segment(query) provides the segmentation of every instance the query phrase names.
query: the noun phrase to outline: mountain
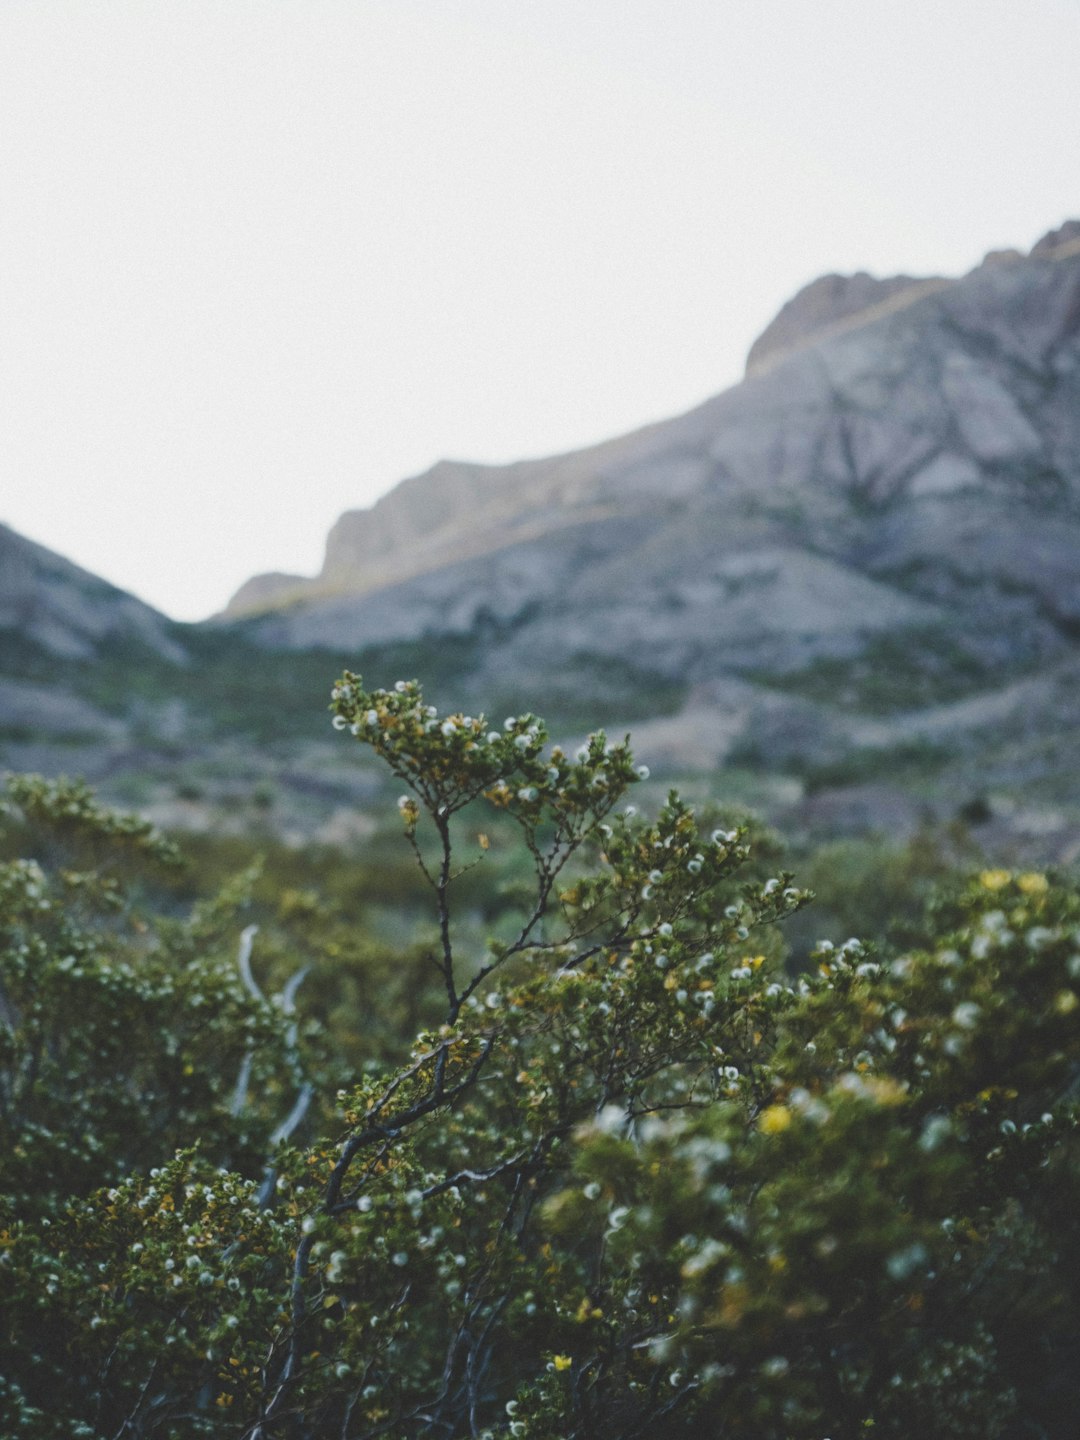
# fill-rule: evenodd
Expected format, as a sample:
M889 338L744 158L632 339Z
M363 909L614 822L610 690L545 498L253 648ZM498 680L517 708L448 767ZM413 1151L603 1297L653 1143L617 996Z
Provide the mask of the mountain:
M0 631L17 632L25 643L39 646L60 660L85 659L95 654L100 646L112 643L128 643L149 648L180 662L184 652L172 635L167 618L125 592L0 524Z
M993 260L960 280L815 282L785 308L761 338L747 380L683 416L571 455L496 467L447 461L398 487L369 510L347 511L330 532L323 571L313 581L275 575L249 582L229 605L225 617L258 616L257 632L271 646L360 646L487 630L496 669L511 674L587 651L695 683L747 668L793 671L821 656L848 656L874 634L918 627L970 631L974 648L999 664L1014 665L1032 651L1062 651L1075 641L1080 621L1080 241L1067 226L1058 245L1039 244L1030 257Z
M611 720L634 720L638 737L674 766L741 762L814 776L875 770L869 759L949 755L949 801L983 785L1055 787L1046 753L1080 745L1072 698L1080 675L1080 222L1068 222L1025 255L998 251L962 279L824 277L787 304L752 349L746 380L684 415L583 451L501 467L446 461L399 486L370 509L346 512L332 529L320 575L252 581L232 601L225 618L246 617L258 642L273 649L405 647L410 655L456 645L458 693L471 703L492 696L572 712L574 697L596 690Z
M244 786L274 788L274 816L287 826L306 805L306 825L363 791L325 737L325 682L345 662L379 683L419 674L441 704L539 710L567 737L597 724L629 729L655 772L762 807L784 827L811 833L911 832L924 820L966 816L984 842L1063 859L1080 855L1080 297L1080 221L1069 221L1025 254L995 251L963 278L824 276L793 297L752 346L744 381L686 414L578 452L500 467L446 460L333 526L319 576L256 576L207 627L178 627L91 591L88 577L39 550L0 623L24 627L38 660L19 660L18 683L43 683L49 655L75 655L63 669L72 700L103 708L129 748L96 750L97 774L141 776L140 802L162 804L170 786L231 805Z
M293 653L268 666L266 654L245 639L244 628L179 625L130 595L4 526L0 526L0 769L84 776L113 801L135 807L164 825L246 831L268 827L295 839L345 839L371 824L361 810L374 782L331 742L325 712L329 686L346 658L340 655Z
M124 735L114 714L89 694L78 693L66 683L70 673L102 665L108 657L123 655L132 666L154 661L182 668L189 658L167 618L128 594L0 524L0 738L5 762L15 764L18 747L29 747L30 756L48 761L50 744L66 754L74 742L89 737L111 749Z

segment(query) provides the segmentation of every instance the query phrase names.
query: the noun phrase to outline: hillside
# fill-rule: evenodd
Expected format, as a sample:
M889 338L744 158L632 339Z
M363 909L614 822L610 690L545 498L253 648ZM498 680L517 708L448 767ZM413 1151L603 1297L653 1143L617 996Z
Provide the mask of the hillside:
M730 763L792 770L818 792L836 779L927 777L914 788L931 808L968 805L988 786L1033 800L1080 802L1075 782L1059 784L1058 771L1080 748L1072 702L1080 667L1080 223L1071 221L1024 255L999 252L960 280L825 276L790 301L753 349L747 380L685 415L580 452L498 468L448 461L399 486L371 509L345 513L331 531L320 576L263 578L241 589L226 617L246 616L266 647L457 646L459 692L469 704L487 697L573 711L576 696L598 693L612 722L633 721L640 740L674 768Z
M168 820L238 824L253 794L263 794L261 820L293 834L333 832L367 786L325 732L325 685L345 661L381 682L418 674L443 704L544 712L570 737L598 724L631 728L657 776L698 776L701 792L747 800L797 832L910 834L922 821L966 816L983 843L1069 859L1080 851L1080 377L1080 221L1042 239L1029 255L997 252L964 278L824 276L789 301L751 349L746 380L686 414L579 452L499 467L446 460L333 526L319 576L256 576L208 626L178 626L9 532L0 532L0 713L6 765L85 771Z

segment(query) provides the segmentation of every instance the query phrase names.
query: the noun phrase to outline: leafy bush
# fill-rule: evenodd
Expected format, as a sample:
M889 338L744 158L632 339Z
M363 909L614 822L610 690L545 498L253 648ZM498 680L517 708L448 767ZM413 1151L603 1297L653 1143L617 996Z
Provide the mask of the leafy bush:
M1080 1072L1080 899L1042 875L985 870L938 903L919 942L892 956L853 941L819 947L811 974L788 976L777 924L807 901L786 874L753 875L745 828L708 830L675 793L651 820L624 802L639 775L627 746L594 734L574 757L550 747L539 719L438 716L413 682L370 692L348 671L333 689L334 725L373 750L401 782L400 823L433 907L436 943L424 961L442 996L441 1014L401 1058L374 1057L333 1093L294 1019L237 976L227 935L237 896L185 920L146 917L103 867L115 848L154 849L149 832L100 813L85 792L22 782L10 820L24 839L38 818L93 854L76 870L56 840L0 870L4 1284L0 1428L10 1436L396 1436L627 1437L652 1434L791 1440L858 1436L1071 1436L1079 1388L1071 1361L1080 1335L1075 1086ZM531 884L516 883L482 948L455 900L496 829L515 828ZM281 1113L305 1093L321 1097L289 1129ZM292 904L299 947L306 901Z

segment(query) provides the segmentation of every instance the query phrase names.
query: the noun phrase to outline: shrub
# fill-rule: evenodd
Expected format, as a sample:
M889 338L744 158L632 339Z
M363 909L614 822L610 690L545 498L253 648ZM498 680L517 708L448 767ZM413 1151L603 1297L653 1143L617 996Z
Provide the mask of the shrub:
M429 962L444 997L441 1022L418 1035L405 1061L378 1060L335 1092L333 1120L311 1108L299 1147L269 1129L288 1094L320 1083L287 1018L237 983L222 954L162 925L121 941L131 1024L159 1024L161 1049L187 1055L201 1087L164 1127L151 1123L162 1082L141 1045L120 1084L137 1143L126 1145L98 1075L104 1117L81 1106L79 1163L36 1193L30 1165L5 1166L3 1432L15 1436L403 1436L628 1437L656 1433L792 1440L863 1436L1067 1435L1078 1394L1068 1361L1078 1342L1075 1087L1080 1068L1080 903L1042 875L984 871L937 908L923 941L899 956L880 955L856 941L819 948L812 974L786 977L775 924L807 900L784 873L750 879L745 829L708 831L675 793L651 820L624 802L639 774L627 745L595 734L573 757L549 746L542 721L436 714L413 682L370 692L348 671L333 689L334 724L374 750L402 784L400 823L431 898L438 942ZM11 987L59 967L50 926L75 923L35 909L47 884L64 912L80 888L15 860L6 870L0 915L12 939L4 969L4 1104L26 1071L25 1006ZM469 948L454 905L461 876L484 858L490 813L516 828L532 879L482 950ZM58 1011L38 985L40 1024L79 1032L78 1063L90 1066L114 1012L105 1002ZM228 1076L259 1064L271 1096L252 1116L224 1103ZM52 1066L37 1083L55 1134L82 1072ZM115 929L79 921L100 995ZM136 989L165 970L174 978L168 1006ZM19 1116L17 1143L50 1150L39 1123Z

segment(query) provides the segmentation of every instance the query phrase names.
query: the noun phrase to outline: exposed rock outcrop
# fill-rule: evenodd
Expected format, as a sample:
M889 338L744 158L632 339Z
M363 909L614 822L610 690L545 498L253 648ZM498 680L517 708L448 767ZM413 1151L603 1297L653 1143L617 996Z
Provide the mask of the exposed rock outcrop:
M903 275L879 279L863 271L852 275L829 274L812 281L789 300L750 348L746 366L747 376L759 374L765 366L805 346L853 325L863 323L941 287L946 282L937 277L920 278Z
M829 276L803 321L764 332L802 336L801 347L762 366L760 373L683 416L574 454L496 468L448 461L398 487L369 510L346 513L331 532L324 571L315 581L290 584L287 608L265 603L257 629L268 645L366 646L486 630L485 663L510 676L558 665L569 655L587 650L696 683L748 666L784 669L855 652L877 633L928 627L960 631L1016 662L1028 648L1068 645L1080 620L1080 262L1065 226L1030 259L980 267L961 280L876 282L860 275L838 288Z

